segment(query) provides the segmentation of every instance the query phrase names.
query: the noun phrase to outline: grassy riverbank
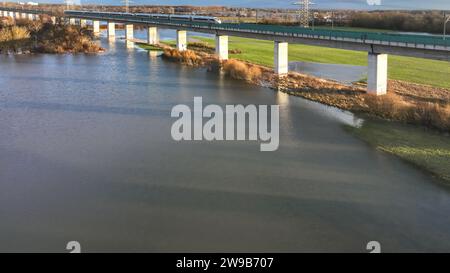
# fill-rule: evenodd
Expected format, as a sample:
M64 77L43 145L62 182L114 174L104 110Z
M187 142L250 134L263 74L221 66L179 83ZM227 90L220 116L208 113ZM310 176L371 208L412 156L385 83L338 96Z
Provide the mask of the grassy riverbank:
M374 147L385 152L395 155L429 172L442 179L450 185L450 137L419 127L379 120L379 121L369 120L360 128L347 127L347 130L356 136L362 139Z
M389 67L388 71L390 79L399 80L415 83L450 89L450 62L389 55ZM289 60L294 61L315 62L319 63L342 64L367 66L367 53L362 52L312 46L295 44L289 45ZM230 54L230 57L241 60L269 67L273 67L273 42L260 40L235 37L229 37L229 46L230 50L237 49L242 52L239 54ZM211 46L214 46L214 39L202 37L194 37L194 39L204 42Z

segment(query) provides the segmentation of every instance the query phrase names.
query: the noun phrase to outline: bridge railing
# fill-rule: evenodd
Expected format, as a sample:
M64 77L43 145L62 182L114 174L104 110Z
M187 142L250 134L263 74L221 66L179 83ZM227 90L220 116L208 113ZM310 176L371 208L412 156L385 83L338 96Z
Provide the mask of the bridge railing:
M440 36L390 33L333 30L319 29L312 29L290 26L270 25L266 25L246 23L229 23L215 24L204 22L199 22L176 20L159 19L153 18L144 18L136 16L133 14L118 14L102 12L83 12L81 16L79 12L66 11L65 14L71 16L80 17L87 16L99 19L108 20L128 21L149 24L159 24L213 30L220 30L245 32L286 36L294 36L292 37L304 36L321 39L327 39L344 40L346 39L366 41L371 41L391 43L400 43L429 46L437 46L450 47L450 39L445 40Z

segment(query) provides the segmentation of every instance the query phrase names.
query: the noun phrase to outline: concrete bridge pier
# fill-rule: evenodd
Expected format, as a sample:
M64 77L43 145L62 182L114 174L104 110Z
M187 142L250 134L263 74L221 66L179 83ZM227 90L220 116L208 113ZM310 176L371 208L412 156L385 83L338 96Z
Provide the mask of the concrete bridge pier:
M79 24L80 22L80 27L84 27L82 28L86 27L87 23L87 20L85 19L80 19Z
M158 31L157 27L148 27L147 35L147 43L152 45L159 44L159 38Z
M33 21L34 19L34 15L32 14L28 14L28 20Z
M177 35L176 44L177 48L179 51L183 51L187 50L187 31L181 30L177 30Z
M134 25L132 24L125 24L125 39L128 40L132 40L134 37Z
M108 22L107 27L107 31L108 39L112 40L115 39L115 23L113 22Z
M228 36L224 35L216 35L215 44L215 54L218 55L219 59L222 60L228 60Z
M92 20L93 28L93 33L95 36L99 36L100 34L100 21L94 20L93 22Z
M19 12L15 12L15 19L21 19L21 13Z
M13 20L15 17L15 13L11 11L9 13L9 18L10 16Z
M75 25L76 23L76 22L75 18L70 18L69 21L70 26L71 25Z
M288 72L288 43L286 42L279 41L275 41L274 46L274 68L275 74L282 76L282 75L286 75Z
M21 13L21 18L23 19L27 19L28 17L26 13Z
M51 16L50 19L53 25L56 25L56 21L57 23L56 18L55 16Z
M387 84L388 78L387 74L388 68L388 55L386 54L368 53L368 71L367 88L367 92L370 94L379 95L383 95L387 93Z

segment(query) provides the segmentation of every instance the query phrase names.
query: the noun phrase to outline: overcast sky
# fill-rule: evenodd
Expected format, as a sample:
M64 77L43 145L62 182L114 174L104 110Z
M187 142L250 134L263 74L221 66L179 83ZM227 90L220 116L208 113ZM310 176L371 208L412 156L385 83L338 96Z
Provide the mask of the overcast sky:
M373 9L441 9L450 10L450 0L309 0L315 4L314 7L318 9ZM221 5L230 6L253 7L272 7L291 8L293 7L292 3L300 0L130 0L136 5L148 4L169 5ZM82 3L93 3L114 4L118 5L123 2L120 0L81 0ZM44 2L63 3L63 0L40 0L36 2Z

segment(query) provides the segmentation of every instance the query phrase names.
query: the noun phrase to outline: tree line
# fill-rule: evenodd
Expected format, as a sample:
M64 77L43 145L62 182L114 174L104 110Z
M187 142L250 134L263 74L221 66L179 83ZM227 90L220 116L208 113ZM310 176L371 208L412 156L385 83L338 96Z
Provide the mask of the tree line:
M357 27L381 29L400 31L425 32L441 34L443 31L445 17L444 12L440 11L378 11L376 12L360 12L352 14L350 18L349 25L352 27Z

